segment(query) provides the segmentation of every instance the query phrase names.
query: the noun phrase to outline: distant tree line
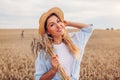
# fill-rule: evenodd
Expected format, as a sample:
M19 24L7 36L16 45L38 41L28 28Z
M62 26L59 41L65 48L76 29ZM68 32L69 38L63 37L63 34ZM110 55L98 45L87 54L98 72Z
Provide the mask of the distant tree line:
M106 30L114 30L113 26L112 28L106 28Z

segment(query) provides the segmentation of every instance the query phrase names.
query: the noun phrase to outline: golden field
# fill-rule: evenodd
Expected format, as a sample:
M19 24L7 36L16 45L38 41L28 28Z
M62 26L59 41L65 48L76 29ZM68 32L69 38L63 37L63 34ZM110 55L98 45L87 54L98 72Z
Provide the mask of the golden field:
M94 31L86 47L85 52L81 65L81 70L80 75L81 73L80 79L83 80L120 80L120 30L94 30ZM37 30L24 30L24 37L25 38L21 39L21 30L14 29L10 30L2 30L1 28L0 33L0 80L34 80L34 56L31 51L31 47L30 47L32 39L37 36Z

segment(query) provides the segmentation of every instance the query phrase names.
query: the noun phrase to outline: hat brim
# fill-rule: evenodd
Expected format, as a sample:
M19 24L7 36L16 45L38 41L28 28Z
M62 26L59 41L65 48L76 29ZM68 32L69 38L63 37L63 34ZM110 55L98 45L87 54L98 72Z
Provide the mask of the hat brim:
M54 13L55 14L62 20L60 21L64 21L64 16L63 12L60 8L56 7L55 7L53 8L52 8L47 12L41 15L43 16L40 17L39 24L39 32L38 30L39 34L43 35L44 33L45 35L45 27L44 29L45 22L48 17L49 16Z

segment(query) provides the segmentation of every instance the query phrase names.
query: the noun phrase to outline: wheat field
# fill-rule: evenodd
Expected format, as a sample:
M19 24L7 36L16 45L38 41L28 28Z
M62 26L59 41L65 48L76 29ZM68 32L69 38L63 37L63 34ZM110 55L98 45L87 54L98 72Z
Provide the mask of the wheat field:
M81 80L120 80L120 30L94 30L94 31L85 49L85 54L84 54L82 62L80 66L81 66L80 77ZM34 71L35 73L34 66L34 56L32 52L31 53L31 48L30 46L31 42L34 37L37 37L37 30L24 30L24 37L25 38L21 39L21 30L14 29L10 30L9 29L7 30L1 29L0 32L0 80L34 80Z

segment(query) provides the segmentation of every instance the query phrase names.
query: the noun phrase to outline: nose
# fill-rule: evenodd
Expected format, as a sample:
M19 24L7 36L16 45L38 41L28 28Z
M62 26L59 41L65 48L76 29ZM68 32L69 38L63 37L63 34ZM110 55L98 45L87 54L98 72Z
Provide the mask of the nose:
M56 27L59 28L62 26L58 23L56 23Z

